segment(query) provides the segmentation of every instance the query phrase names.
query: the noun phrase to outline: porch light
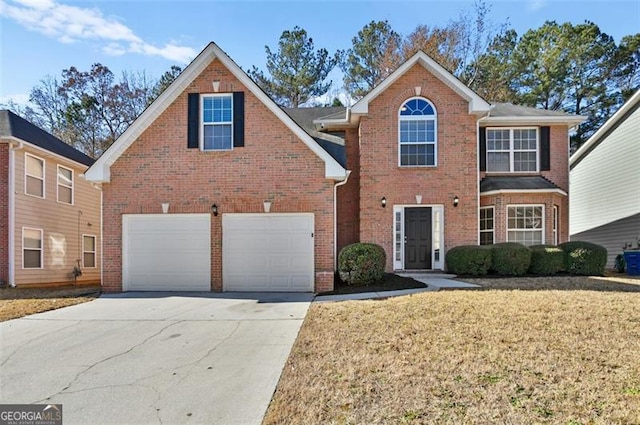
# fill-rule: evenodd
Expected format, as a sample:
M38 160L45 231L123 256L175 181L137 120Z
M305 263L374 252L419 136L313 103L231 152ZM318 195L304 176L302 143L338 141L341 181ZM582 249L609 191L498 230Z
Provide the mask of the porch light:
M455 196L453 200L453 206L456 207L458 206L459 202L459 197L457 196Z
M381 205L384 209L386 207L387 201L386 197L383 197L381 200Z
M269 213L271 208L272 202L268 200L265 200L263 203L264 212L267 213Z
M218 216L218 206L214 203L211 207L211 211L214 216Z

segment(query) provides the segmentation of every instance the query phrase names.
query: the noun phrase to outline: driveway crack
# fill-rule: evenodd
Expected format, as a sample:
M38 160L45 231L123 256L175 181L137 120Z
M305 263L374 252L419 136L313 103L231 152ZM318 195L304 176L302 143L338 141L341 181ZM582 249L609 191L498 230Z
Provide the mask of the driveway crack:
M39 339L43 337L42 335L38 335L28 340L21 344L6 357L0 364L0 366L4 366L14 355L24 347L34 341ZM77 325L82 322L78 321L74 321L74 323L47 333L47 337L53 334Z
M111 355L92 364L76 374L74 378L63 388L59 391L43 399L33 402L33 404L38 404L49 400L55 396L64 393L76 383L80 378L83 375L95 367L113 359L128 354L137 348L143 345L169 328L183 322L181 321L175 321L163 327L159 330L133 346L122 352Z

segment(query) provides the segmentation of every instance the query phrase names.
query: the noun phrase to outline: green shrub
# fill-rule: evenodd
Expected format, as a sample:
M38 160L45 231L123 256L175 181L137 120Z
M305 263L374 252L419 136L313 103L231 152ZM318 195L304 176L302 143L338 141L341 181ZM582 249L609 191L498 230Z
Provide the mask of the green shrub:
M563 270L565 261L564 257L564 253L562 249L556 246L548 245L537 245L529 247L531 252L531 263L529 269L529 273L537 275L553 275Z
M491 264L491 250L483 246L471 245L462 245L451 248L447 253L445 258L447 269L450 272L457 274L478 276L487 274Z
M341 249L338 259L338 268L340 279L348 285L367 285L383 279L386 262L386 255L384 249L379 245L368 243L354 243Z
M623 254L619 254L615 257L614 268L618 273L624 273L626 268L626 263Z
M510 276L518 276L526 274L529 268L531 260L531 251L525 246L519 243L510 242L491 245L492 256L490 269L501 275Z
M576 275L603 275L607 260L607 249L597 244L581 241L572 241L561 244L560 247L565 253L565 270L570 273Z

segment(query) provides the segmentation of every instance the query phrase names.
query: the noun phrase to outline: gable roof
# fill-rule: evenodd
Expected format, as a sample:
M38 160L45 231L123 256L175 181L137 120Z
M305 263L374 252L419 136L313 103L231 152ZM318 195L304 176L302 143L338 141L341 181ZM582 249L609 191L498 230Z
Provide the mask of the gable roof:
M598 145L614 130L632 114L636 110L640 107L640 90L639 90L626 101L618 111L614 114L569 158L570 168L578 164L582 159Z
M259 100L325 163L325 178L343 181L346 177L346 170L287 114L222 50L212 41L181 73L173 82L134 122L110 147L85 174L88 180L98 182L108 182L110 178L110 167L159 116L177 99L211 62L217 59Z
M5 138L14 138L28 143L71 160L87 166L92 165L95 161L91 158L73 147L44 130L9 110L0 110L0 137Z
M373 100L415 65L419 64L425 68L446 85L457 93L469 103L469 114L475 114L482 115L489 111L490 105L476 93L464 84L424 52L419 51L406 61L366 95L355 103L351 108L351 114L368 114L368 105Z
M549 110L517 105L510 103L492 103L488 116L482 118L483 125L530 125L553 124L564 124L570 127L576 126L587 119L586 117L567 113L562 111Z

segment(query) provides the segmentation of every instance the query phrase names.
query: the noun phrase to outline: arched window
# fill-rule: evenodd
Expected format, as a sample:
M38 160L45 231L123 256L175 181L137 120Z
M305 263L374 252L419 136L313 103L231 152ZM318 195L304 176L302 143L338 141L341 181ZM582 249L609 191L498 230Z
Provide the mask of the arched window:
M423 98L411 98L404 103L399 111L399 166L437 166L437 117L435 108L429 101Z

